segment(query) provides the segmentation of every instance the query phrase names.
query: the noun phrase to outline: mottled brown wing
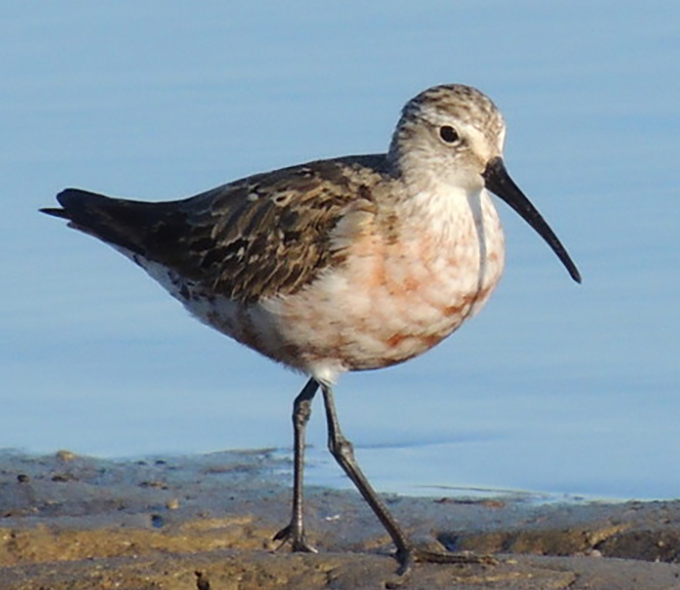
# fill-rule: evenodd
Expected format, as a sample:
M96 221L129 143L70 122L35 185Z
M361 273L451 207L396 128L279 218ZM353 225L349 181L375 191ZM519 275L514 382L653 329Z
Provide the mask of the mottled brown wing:
M253 177L198 196L185 202L180 209L187 214L186 230L177 232L176 248L162 253L164 262L185 276L209 285L212 290L242 302L253 302L272 295L293 293L315 278L319 272L334 262L330 241L332 232L339 219L359 201L371 201L371 185L379 175L356 162L323 161Z
M213 292L243 303L252 303L272 295L293 293L314 279L320 271L332 264L335 256L330 243L332 232L339 219L354 207L371 208L374 187L381 179L384 156L360 156L341 160L320 161L254 176L225 185L182 201L151 203L113 199L69 188L58 196L68 219L79 229L155 262L163 264L182 277L196 282Z

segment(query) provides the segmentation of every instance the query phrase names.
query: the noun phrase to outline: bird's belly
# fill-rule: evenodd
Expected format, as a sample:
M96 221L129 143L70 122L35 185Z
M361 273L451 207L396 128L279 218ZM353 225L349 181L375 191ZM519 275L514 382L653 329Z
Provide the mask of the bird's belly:
M267 302L265 306L275 317L285 341L290 345L294 357L282 361L314 374L338 373L348 370L363 370L381 368L402 362L421 354L440 342L481 309L500 279L504 260L503 235L497 222L481 241L474 229L465 241L459 235L449 243L423 238L386 245L373 235L355 245L342 267L329 270L309 287L291 296Z

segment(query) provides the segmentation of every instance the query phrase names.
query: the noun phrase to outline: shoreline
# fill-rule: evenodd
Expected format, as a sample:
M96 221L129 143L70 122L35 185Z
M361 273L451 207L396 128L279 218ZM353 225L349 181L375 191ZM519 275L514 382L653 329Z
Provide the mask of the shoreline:
M103 460L61 451L53 455L36 456L14 452L0 452L0 590L76 590L112 588L186 590L302 588L451 588L551 589L611 588L656 590L680 587L680 501L592 501L536 503L502 495L476 498L445 495L422 497L384 495L390 509L410 534L414 542L440 551L453 550L495 554L498 565L416 564L407 576L398 577L389 539L356 492L315 487L307 489L305 510L307 533L318 554L293 554L270 540L289 518L290 489L288 473L291 464L272 449L131 460Z

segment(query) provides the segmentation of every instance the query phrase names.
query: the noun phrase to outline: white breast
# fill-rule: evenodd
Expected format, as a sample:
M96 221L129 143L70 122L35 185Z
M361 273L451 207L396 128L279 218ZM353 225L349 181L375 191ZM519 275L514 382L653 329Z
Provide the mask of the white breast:
M374 369L405 361L426 351L446 337L481 308L500 279L504 261L504 241L499 219L488 193L484 191L471 197L448 193L447 198L425 194L414 200L400 214L403 220L397 241L392 241L376 232L357 235L348 250L346 264L330 271L306 289L292 296L267 302L264 306L276 320L285 339L299 351L297 366L316 375L336 375L345 370Z

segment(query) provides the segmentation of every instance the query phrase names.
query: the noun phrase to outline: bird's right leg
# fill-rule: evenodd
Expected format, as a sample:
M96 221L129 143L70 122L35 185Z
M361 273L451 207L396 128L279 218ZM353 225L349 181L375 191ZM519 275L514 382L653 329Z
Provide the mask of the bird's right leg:
M292 551L299 552L317 552L314 548L306 542L305 538L303 518L303 483L305 436L306 426L311 414L311 402L319 386L318 382L313 377L308 382L294 401L292 418L294 433L294 477L292 511L292 515L290 523L275 535L274 540L282 541L283 543L290 542Z

